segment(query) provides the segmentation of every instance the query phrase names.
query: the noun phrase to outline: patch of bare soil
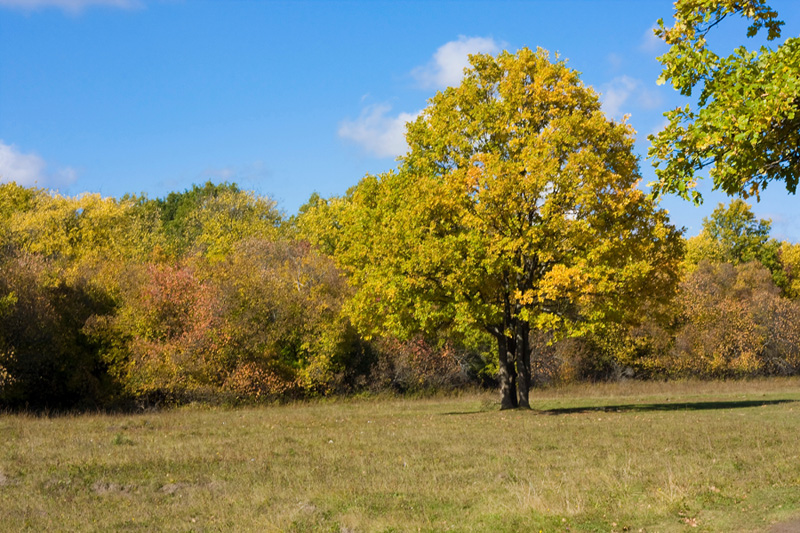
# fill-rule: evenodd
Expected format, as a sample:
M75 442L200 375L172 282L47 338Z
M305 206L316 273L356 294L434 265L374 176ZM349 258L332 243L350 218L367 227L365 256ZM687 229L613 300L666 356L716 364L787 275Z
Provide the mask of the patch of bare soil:
M786 522L783 522L772 525L768 531L768 533L800 533L800 517Z
M223 484L217 481L212 481L205 483L198 483L178 482L165 484L158 489L159 492L166 494L175 494L191 488L199 489L214 490L223 489Z
M163 486L159 489L160 492L168 494L174 494L187 488L192 486L188 483L177 482L179 483L170 483Z
M97 481L92 486L92 491L99 495L114 494L128 494L134 491L134 487L129 485L123 485L111 482Z

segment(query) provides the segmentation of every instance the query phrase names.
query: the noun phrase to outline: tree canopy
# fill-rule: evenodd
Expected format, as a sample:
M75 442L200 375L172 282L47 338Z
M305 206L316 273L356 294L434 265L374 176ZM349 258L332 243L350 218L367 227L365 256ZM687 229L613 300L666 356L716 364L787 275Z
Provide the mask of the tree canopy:
M696 264L703 260L714 262L727 262L735 265L752 261L759 261L772 270L777 259L777 251L780 245L769 237L771 226L770 220L756 218L748 204L740 199L736 199L727 206L720 203L710 216L703 219L703 229L699 235L688 240L687 259L691 264Z
M783 181L788 192L795 193L800 172L800 38L790 38L774 49L763 46L756 50L748 50L743 45L724 58L710 49L706 38L712 29L728 17L742 16L750 22L746 35L752 38L764 30L768 41L780 38L783 22L777 19L778 14L762 0L679 0L675 3L674 26L668 27L659 19L655 33L670 46L669 51L658 58L664 67L658 83L669 82L685 96L697 95L696 109L687 104L665 114L669 122L663 130L650 138L652 144L647 155L654 160L658 181L653 184L653 194L673 193L700 204L702 196L696 189L698 171L708 167L715 188L732 196L755 197L772 181Z
M735 199L727 206L719 204L709 217L704 218L702 233L687 240L686 263L691 271L703 261L711 263L728 263L735 265L756 261L760 263L770 271L776 284L783 289L787 289L789 281L781 257L781 243L770 237L771 221L766 219L757 219L746 202L740 199Z
M614 322L634 319L635 304L644 296L657 298L674 290L676 266L682 251L681 235L667 222L667 215L642 193L630 126L605 119L597 97L563 61L551 62L547 51L523 49L516 54L474 55L461 85L437 93L416 121L408 125L407 140L410 148L396 171L364 178L347 196L345 209L336 203L337 258L350 274L358 291L348 305L354 321L366 333L388 330L399 335L444 328L464 334L479 328L497 341L503 407L527 406L530 381L530 331L539 328L575 335Z

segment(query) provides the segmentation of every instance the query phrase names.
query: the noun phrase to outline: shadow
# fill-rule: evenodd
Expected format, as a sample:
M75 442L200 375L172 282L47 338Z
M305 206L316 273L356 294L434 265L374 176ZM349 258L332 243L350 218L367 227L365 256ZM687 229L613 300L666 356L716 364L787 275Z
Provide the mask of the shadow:
M554 416L559 415L589 413L649 412L666 411L692 411L748 408L800 402L800 400L781 399L779 400L756 400L722 401L680 402L672 402L668 401L660 403L632 404L546 409L530 409L531 414L548 415ZM502 413L498 406L494 408L488 408L472 411L454 411L441 413L442 416L453 416L474 415L492 412ZM512 409L504 412L526 411L518 409Z
M798 402L798 400L782 399L784 400L758 400L724 401L678 402L671 402L640 404L630 404L587 407L558 408L546 410L534 410L536 414L551 415L558 415L603 412L607 413L626 412L680 411L682 410L691 411L750 408L764 406Z

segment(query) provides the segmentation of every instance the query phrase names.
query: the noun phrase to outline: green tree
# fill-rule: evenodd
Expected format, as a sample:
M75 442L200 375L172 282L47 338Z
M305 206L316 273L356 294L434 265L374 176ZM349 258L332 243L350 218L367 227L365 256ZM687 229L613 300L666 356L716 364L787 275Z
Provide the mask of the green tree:
M735 199L727 206L719 204L709 217L703 218L703 229L700 234L688 240L686 258L689 268L693 269L703 260L713 263L729 263L737 265L754 261L758 261L770 271L776 284L782 288L786 286L787 278L780 257L781 243L769 237L772 221L765 219L757 219L746 202L740 199Z
M466 334L480 328L497 342L502 407L529 406L532 329L554 330L560 335L577 335L602 328L604 324L635 319L636 304L644 298L668 296L674 289L682 244L679 233L667 222L667 216L636 187L640 181L630 126L606 120L596 96L563 61L551 62L546 51L522 49L517 54L475 55L461 85L436 94L420 117L408 126L407 140L410 148L397 171L364 178L336 212L337 237L335 245L337 261L348 270L358 291L347 304L354 321L366 335L389 331L402 337L448 328L453 333Z
M345 200L336 197L328 199L322 198L317 193L313 193L307 202L299 208L298 214L288 221L288 231L298 238L309 242L323 253L331 256L335 256L338 240L338 236L341 225L339 220L341 212L345 207Z
M55 409L75 407L96 407L111 399L117 389L98 353L97 345L82 331L84 324L93 316L110 312L110 302L99 298L89 287L86 279L77 278L67 281L60 266L56 262L41 255L18 250L0 255L0 369L0 406Z
M706 38L712 29L726 18L739 15L749 20L748 38L765 29L770 42L780 37L782 22L764 0L678 0L675 4L674 25L668 29L660 19L655 33L670 46L669 51L658 58L664 67L658 83L669 82L685 96L698 92L696 109L686 106L665 113L669 123L660 133L649 137L652 143L648 154L654 161L658 181L653 184L653 194L674 193L700 204L702 197L696 189L696 172L707 167L715 189L720 189L732 196L757 197L770 181L783 181L788 191L795 194L800 167L800 38L790 38L775 49L761 47L757 52L740 47L726 57L719 56L709 48Z
M237 243L248 238L274 235L282 217L271 200L239 189L237 185L225 183L216 185L208 181L203 187L196 185L181 193L171 193L164 199L157 200L168 245L168 251L175 257L191 254L200 255L214 261L219 261L232 252Z
M757 219L751 210L751 206L741 199L735 199L727 206L720 203L710 216L703 219L703 229L700 236L704 241L700 247L690 247L689 259L696 263L703 259L719 262L729 262L735 265L756 260L761 262L771 269L777 264L777 249L780 245L770 238L771 221L766 219ZM695 251L703 253L698 256L692 255Z

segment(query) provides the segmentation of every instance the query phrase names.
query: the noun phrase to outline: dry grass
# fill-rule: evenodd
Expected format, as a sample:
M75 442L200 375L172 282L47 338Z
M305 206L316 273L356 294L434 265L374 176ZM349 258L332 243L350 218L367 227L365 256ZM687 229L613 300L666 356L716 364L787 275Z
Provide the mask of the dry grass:
M538 411L497 412L493 396L476 394L450 398L353 400L243 409L190 408L137 415L88 415L45 418L21 415L0 416L0 530L9 531L470 531L757 531L800 513L800 379L722 383L628 383L609 385L583 385L537 392L533 398Z

